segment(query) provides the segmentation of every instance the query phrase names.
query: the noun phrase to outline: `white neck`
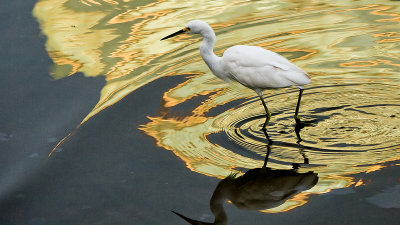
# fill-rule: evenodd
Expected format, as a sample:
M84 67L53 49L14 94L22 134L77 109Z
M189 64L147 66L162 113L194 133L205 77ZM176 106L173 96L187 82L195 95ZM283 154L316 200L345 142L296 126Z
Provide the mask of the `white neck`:
M209 27L205 29L200 33L202 35L203 39L203 40L200 46L200 53L203 59L213 73L215 75L219 77L220 71L220 57L216 56L213 51L215 40L216 42L216 37L214 32L211 27Z

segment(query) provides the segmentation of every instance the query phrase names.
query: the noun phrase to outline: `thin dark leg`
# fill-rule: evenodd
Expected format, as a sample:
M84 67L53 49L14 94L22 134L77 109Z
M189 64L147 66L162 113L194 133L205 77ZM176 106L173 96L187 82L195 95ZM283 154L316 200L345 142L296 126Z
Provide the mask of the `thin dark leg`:
M303 140L302 139L300 135L300 131L303 127L304 129L304 125L301 121L298 115L299 110L300 106L301 99L303 91L303 89L300 89L299 94L298 100L295 112L294 118L296 122L295 131L296 135L298 139L297 143L299 143Z
M295 112L294 118L297 124L298 123L300 122L300 119L298 115L299 110L300 106L301 98L302 97L303 89L300 89L299 94L298 100Z
M271 142L271 139L270 139L266 128L271 117L271 114L267 107L265 102L262 96L262 95L259 94L259 96L261 100L265 110L266 114L266 119L265 121L262 129L264 133L265 134L268 141Z
M303 150L300 151L300 152L303 158L304 162L302 163L306 164L309 164L309 159L305 154Z
M262 168L266 168L269 157L271 150L269 145L267 145L267 149L266 158L265 156L264 164Z

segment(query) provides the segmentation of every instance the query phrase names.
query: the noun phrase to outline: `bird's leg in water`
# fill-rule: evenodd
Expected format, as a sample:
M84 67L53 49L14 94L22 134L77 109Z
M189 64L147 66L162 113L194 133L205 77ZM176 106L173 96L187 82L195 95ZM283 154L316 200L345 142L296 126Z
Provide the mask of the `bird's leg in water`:
M263 130L265 135L266 135L267 140L271 143L271 139L270 139L266 128L271 117L271 114L267 107L265 102L262 96L262 94L259 94L259 96L261 100L265 110L266 114L266 119L263 126L262 130Z
M303 91L303 89L300 89L299 94L298 100L295 112L294 118L296 122L296 123L300 123L301 122L299 117L298 115L300 104Z
M301 148L300 153L302 156L304 161L302 162L305 164L309 164L309 159L305 154L303 148L302 150Z
M263 169L266 168L270 153L271 152L270 145L267 145L267 150L266 157L265 158L263 168L262 166Z
M300 143L302 140L300 136L300 131L303 127L304 129L304 125L301 121L298 115L301 99L303 91L303 89L300 89L299 94L298 100L295 112L294 118L296 122L295 131L296 135L298 139L298 142L296 143Z

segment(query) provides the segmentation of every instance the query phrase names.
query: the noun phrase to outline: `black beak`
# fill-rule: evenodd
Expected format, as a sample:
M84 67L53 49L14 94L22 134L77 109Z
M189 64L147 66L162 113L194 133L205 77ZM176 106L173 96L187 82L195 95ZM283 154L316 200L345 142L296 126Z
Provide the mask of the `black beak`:
M180 30L165 37L160 40L164 40L172 37L177 35L185 33L186 31L182 29L183 30Z

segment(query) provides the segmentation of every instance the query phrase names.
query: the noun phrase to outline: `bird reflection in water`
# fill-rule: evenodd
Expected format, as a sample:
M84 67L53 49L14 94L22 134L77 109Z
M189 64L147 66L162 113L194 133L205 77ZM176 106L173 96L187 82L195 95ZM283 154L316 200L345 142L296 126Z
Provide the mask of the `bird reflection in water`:
M296 170L300 167L300 163L292 163L292 169L287 170L279 169L274 169L267 167L268 158L271 150L268 144L268 150L265 158L264 165L260 168L251 169L241 176L237 176L237 174L233 174L220 181L213 193L210 202L210 208L215 217L215 221L212 223L197 221L189 218L179 213L171 211L189 223L194 225L205 224L209 224L222 225L227 224L227 216L223 207L223 203L228 200L237 207L242 209L257 210L267 209L276 207L282 204L292 197L301 192L309 189L316 185L318 181L317 173L310 171L305 173L301 173ZM308 160L303 153L304 164L308 164Z

